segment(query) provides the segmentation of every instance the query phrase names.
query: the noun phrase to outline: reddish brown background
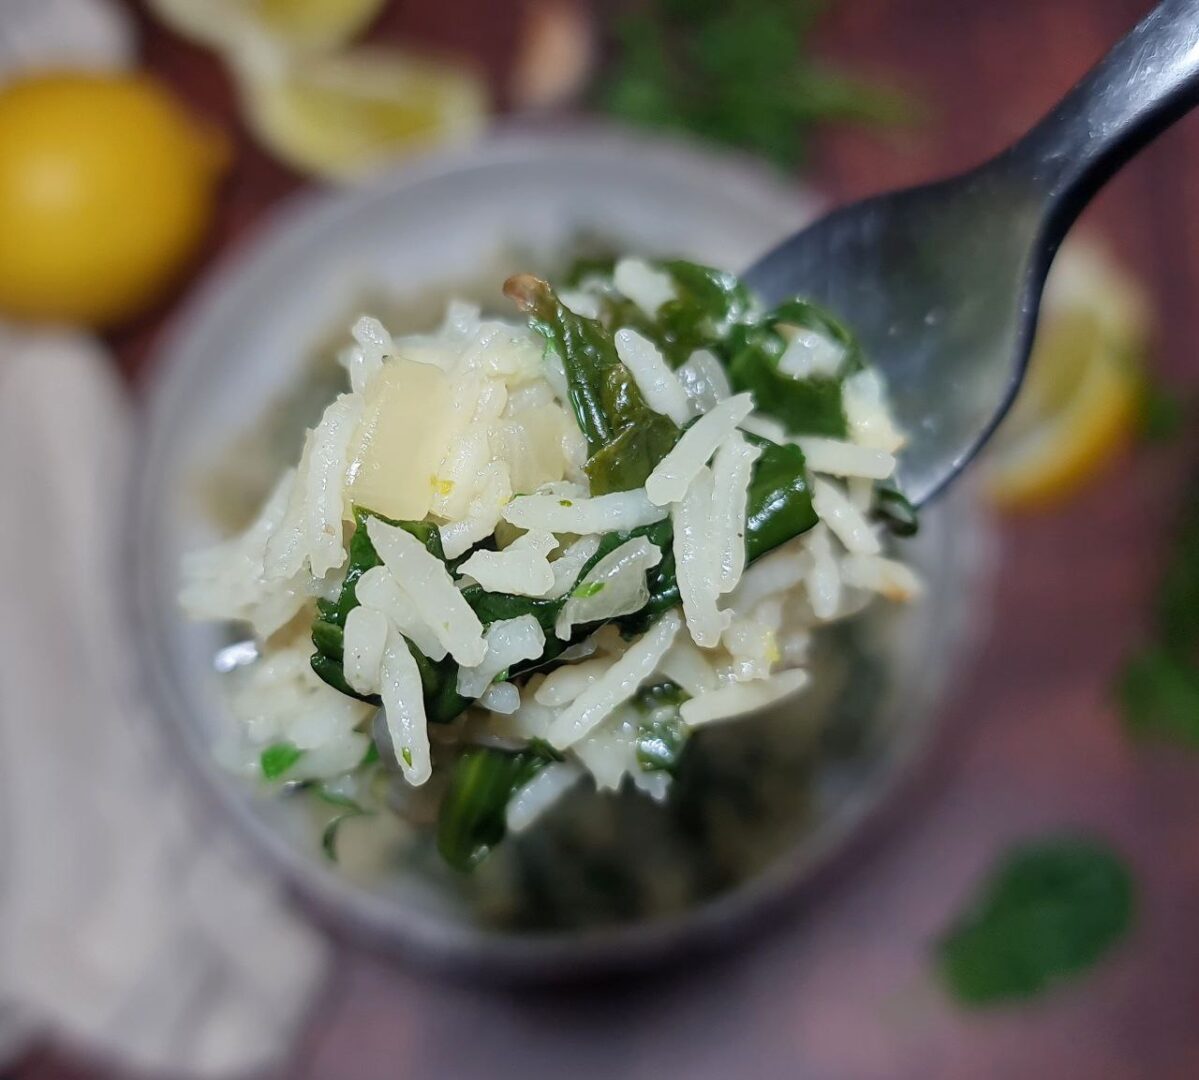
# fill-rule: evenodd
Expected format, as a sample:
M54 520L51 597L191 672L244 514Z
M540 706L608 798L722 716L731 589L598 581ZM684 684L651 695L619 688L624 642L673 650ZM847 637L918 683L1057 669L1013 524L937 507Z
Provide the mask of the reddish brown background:
M1120 735L1108 688L1118 660L1139 634L1163 534L1186 465L1176 448L1129 453L1104 482L1053 513L1003 522L1001 587L986 655L953 711L950 745L892 829L783 929L712 964L617 989L521 996L443 983L346 949L335 985L285 1076L304 1080L490 1077L799 1077L817 1080L923 1080L991 1078L1194 1078L1199 1070L1199 756L1130 747ZM929 101L932 113L922 129L885 140L841 134L824 142L815 181L839 200L965 166L1016 136L1150 5L1132 0L860 0L841 5L823 35L830 53L897 80ZM969 1017L950 1008L926 981L925 946L1001 844L1016 837L1060 825L1086 827L1108 836L1129 855L1142 886L1140 921L1134 937L1091 978L1028 1007ZM1143 278L1161 310L1161 368L1175 379L1195 382L1199 259L1199 116L1168 134L1114 182L1090 216ZM238 154L210 255L251 238L263 208L302 182L255 149L239 125L230 86L211 56L147 24L147 64L235 137ZM493 0L394 2L377 36L446 47L474 58L499 80L511 51L518 3ZM124 365L135 376L147 366L168 310L114 339ZM17 1080L63 1080L103 1075L46 1048L15 1073Z

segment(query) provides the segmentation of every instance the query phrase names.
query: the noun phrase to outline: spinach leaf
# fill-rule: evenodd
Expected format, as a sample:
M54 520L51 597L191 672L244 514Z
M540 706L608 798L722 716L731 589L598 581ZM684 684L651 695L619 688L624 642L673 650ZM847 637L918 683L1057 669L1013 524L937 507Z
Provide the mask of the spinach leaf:
M268 746L260 754L260 767L263 777L267 780L275 780L285 775L304 756L305 751L297 747L289 741L281 741Z
M875 488L875 503L872 514L875 519L881 521L893 535L902 538L909 538L917 534L919 530L918 514L914 506L900 490L887 484L878 484Z
M1031 997L1093 965L1127 933L1133 920L1134 886L1123 860L1105 845L1090 839L1066 836L1026 843L1011 850L993 871L974 900L935 947L938 971L950 992L965 1005L978 1006Z
M1135 655L1128 661L1118 682L1117 693L1126 730L1137 737L1171 740L1199 748L1199 666L1164 649L1150 647Z
M680 436L674 421L650 409L629 370L620 362L612 336L599 321L579 316L564 306L547 283L530 275L515 275L505 283L505 292L530 318L532 325L547 341L564 364L573 411L589 446L590 457L585 466L594 495L638 488Z
M803 451L793 443L780 445L759 437L747 434L746 439L763 451L755 465L749 490L746 526L746 552L748 564L789 540L813 528L819 520L812 506L811 489Z
M688 738L689 732L679 713L680 706L691 696L674 682L668 680L643 687L633 698L633 705L641 713L636 742L637 761L643 772L662 771L673 773L677 767Z
M506 752L487 747L468 749L458 761L439 812L437 842L439 851L448 864L461 871L469 871L479 864L506 834L506 811L509 800L550 760L535 751Z

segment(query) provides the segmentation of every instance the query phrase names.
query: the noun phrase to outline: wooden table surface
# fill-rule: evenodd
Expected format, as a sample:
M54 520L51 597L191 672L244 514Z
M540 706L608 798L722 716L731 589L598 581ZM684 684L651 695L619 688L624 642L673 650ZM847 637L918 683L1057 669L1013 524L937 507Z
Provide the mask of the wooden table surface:
M1130 452L1103 484L1051 513L1001 523L1001 579L985 654L952 709L950 744L887 834L783 928L713 963L613 989L516 995L441 982L346 949L340 957L335 986L284 1075L299 1080L424 1080L481 1077L762 1077L856 1080L1194 1078L1199 1066L1199 755L1130 747L1119 730L1108 689L1117 663L1140 632L1166 526L1187 465L1177 448ZM1015 137L1150 5L1136 0L860 0L840 7L824 34L829 52L899 81L931 103L929 120L920 130L880 139L848 134L825 140L814 180L839 199L961 168ZM1127 852L1140 882L1140 918L1134 936L1090 978L1025 1008L968 1016L951 1008L927 981L926 945L1003 843L1062 825L1094 830ZM1161 312L1161 369L1193 383L1199 308L1199 117L1167 134L1113 183L1087 218L1141 275ZM234 135L239 153L210 255L248 241L264 208L302 183L253 147L238 123L230 86L210 55L146 24L147 64ZM378 34L461 50L501 78L513 40L511 4L489 0L393 4ZM47 1048L14 1073L19 1080L64 1080L104 1075ZM132 374L143 369L170 309L114 339L123 363Z

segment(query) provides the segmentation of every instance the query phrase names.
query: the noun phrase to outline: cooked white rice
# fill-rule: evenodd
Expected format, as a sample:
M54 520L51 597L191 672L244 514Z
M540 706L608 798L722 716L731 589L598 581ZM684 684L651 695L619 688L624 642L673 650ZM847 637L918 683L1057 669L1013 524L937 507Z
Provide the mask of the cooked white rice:
M302 617L309 624L314 598L336 599L345 573L355 505L401 520L426 520L436 525L447 560L467 556L453 571L408 530L371 516L365 528L382 564L364 571L354 586L358 603L344 620L342 671L350 690L383 704L384 721L406 782L423 785L433 772L423 689L414 649L434 663L456 660L458 693L477 702L459 723L433 726L438 743L518 747L544 739L567 759L543 766L507 805L508 828L522 831L585 775L601 790L617 790L627 781L654 799L666 796L670 775L641 768L637 754L639 714L631 699L646 685L670 680L689 696L678 715L689 730L775 705L806 685L808 649L814 627L850 614L877 596L901 602L918 596L921 584L906 565L885 555L871 515L876 482L892 477L902 439L887 410L884 384L874 371L858 372L844 380L845 438L789 437L776 420L757 412L749 393L733 394L720 359L701 348L673 371L658 347L634 328L617 329L614 346L649 407L686 430L639 489L592 495L586 470L588 445L575 421L563 361L525 326L483 319L475 305L453 303L437 333L395 339L379 320L363 315L339 357L350 383L308 435L297 467L285 475L243 535L185 560L181 602L196 617L247 622L263 656L237 677L231 699L242 741L226 755L239 769L256 772L260 748L285 740L303 752L286 777L341 782L363 759L377 705L343 695L322 682L309 665L309 643L292 632ZM742 432L799 445L808 461L817 526L746 567L745 539L750 484L760 451ZM576 642L578 628L639 612L649 597L647 577L667 554L645 536L631 536L596 562L602 534L646 529L669 519L680 603L630 642L611 624ZM651 316L677 296L671 277L640 259L623 259L611 281L561 294L562 302L581 316L598 318L603 295L615 289ZM483 625L461 590L474 583L493 594L561 602L550 644L571 641L552 668L510 680L511 669L543 657L548 643L541 623L531 614ZM844 349L821 335L792 327L778 369L797 378L836 375L845 363Z

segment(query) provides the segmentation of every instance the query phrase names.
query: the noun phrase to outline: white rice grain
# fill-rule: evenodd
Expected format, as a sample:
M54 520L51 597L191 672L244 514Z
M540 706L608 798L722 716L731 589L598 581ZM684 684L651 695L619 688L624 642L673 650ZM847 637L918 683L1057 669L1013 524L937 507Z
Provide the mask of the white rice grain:
M748 442L740 432L735 431L717 448L712 465L713 485L711 520L713 554L718 565L717 583L720 594L728 593L735 589L745 568L745 534L749 489L754 464L761 455L761 450Z
M411 598L417 611L452 656L462 665L472 667L482 662L486 651L482 624L457 588L441 560L428 551L422 543L405 530L372 517L367 521L367 532L380 558Z
M815 377L832 377L838 374L845 359L845 348L822 334L800 327L792 336L778 362L778 369L785 374L800 380Z
M841 572L845 584L877 593L894 602L905 602L913 600L921 594L922 586L918 577L909 567L898 561L877 556L849 554L841 562Z
M874 555L881 553L881 546L875 531L868 520L853 504L844 492L834 484L817 478L813 480L812 503L817 514L833 533L849 551L857 554Z
M586 735L636 692L642 683L652 675L677 636L682 621L676 611L668 611L639 639L591 686L580 694L553 722L549 731L549 742L558 749L565 749Z
M404 638L393 628L389 634L381 663L381 693L387 729L391 738L396 758L407 781L415 787L425 783L431 775L431 761L422 686L419 670Z
M560 708L573 702L582 692L595 683L610 666L612 661L605 658L574 664L568 664L549 672L536 688L533 696L538 703L553 708Z
M644 491L638 490L616 492L588 498L571 498L542 493L515 497L503 510L503 519L521 528L542 530L557 533L586 534L630 530L654 523L665 518L668 513L648 500Z
M580 289L570 290L559 290L558 296L561 303L571 312L584 318L593 319L599 319L601 312L600 299L593 294Z
M792 669L763 680L730 683L709 694L691 698L680 706L680 717L687 726L694 729L711 723L732 718L773 705L803 688L809 680L808 673L801 669Z
M594 557L600 545L599 535L592 534L581 537L566 548L559 557L550 564L554 579L552 586L545 595L549 598L558 599L574 588L585 565Z
M693 413L686 391L676 375L667 364L658 348L648 339L633 329L620 329L614 336L615 346L618 356L631 373L646 402L652 410L668 417L680 426L686 423Z
M305 481L305 522L307 554L312 575L319 578L345 562L346 554L343 539L343 523L346 507L346 473L349 461L349 447L362 413L362 399L352 394L342 394L328 406L318 426L309 435L310 460Z
M659 673L673 681L694 698L718 689L719 680L715 669L704 654L688 637L680 636L664 657L659 667Z
M664 506L680 501L686 493L692 481L705 466L717 448L753 410L753 399L749 393L742 393L724 401L702 416L684 432L680 439L651 472L645 483L645 493L651 503L658 506Z
M712 647L718 643L721 631L727 622L727 617L718 610L719 587L717 582L718 566L713 550L710 523L713 483L711 470L704 465L695 477L683 500L675 505L672 515L674 526L673 550L676 562L676 573L683 610L691 637L699 646Z
M457 678L457 691L464 697L479 698L498 676L522 661L537 659L545 648L545 632L532 614L513 619L496 621L488 627L485 636L485 654L478 665L460 667Z
M568 641L575 625L602 621L640 610L648 602L649 592L646 577L648 570L658 565L662 558L662 551L645 537L635 537L601 558L574 589L560 611L555 626L556 637Z
M554 573L547 556L557 547L557 541L552 534L542 531L531 531L522 535L500 552L481 550L473 554L460 567L461 573L472 578L487 591L543 598L553 587L555 582Z
M397 630L431 660L439 661L447 655L447 648L421 615L408 592L400 585L391 571L385 566L376 566L365 571L356 583L355 592L360 605L382 612Z
M829 620L837 614L841 598L841 579L838 564L833 552L827 526L819 525L808 534L805 546L810 560L805 573L805 580L810 606L818 619Z
M566 762L555 762L541 768L526 785L519 789L509 801L505 810L507 830L515 834L527 829L583 777L583 772L577 765Z
M895 425L886 404L885 386L880 374L872 370L863 370L852 375L845 380L843 391L843 403L851 436L857 444L894 454L905 444L905 438Z
M894 472L896 461L893 455L885 451L837 439L813 436L799 438L795 440L804 454L808 468L814 472L844 477L852 477L879 480L887 479Z
M491 712L500 715L510 715L516 712L520 706L520 695L516 686L510 682L502 682L490 685L478 699L480 705Z
M716 356L708 350L697 350L674 372L687 397L692 416L710 412L717 404L731 396L732 391L724 367Z
M616 263L613 275L613 282L617 290L634 303L650 318L655 317L659 308L677 297L673 281L669 274L657 270L644 260L633 258L623 258Z
M344 653L343 666L346 682L359 694L376 694L380 688L382 658L387 643L389 626L388 618L380 611L360 604L349 612L344 624Z

